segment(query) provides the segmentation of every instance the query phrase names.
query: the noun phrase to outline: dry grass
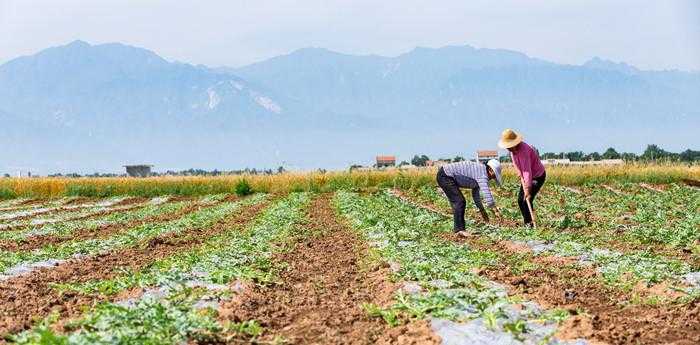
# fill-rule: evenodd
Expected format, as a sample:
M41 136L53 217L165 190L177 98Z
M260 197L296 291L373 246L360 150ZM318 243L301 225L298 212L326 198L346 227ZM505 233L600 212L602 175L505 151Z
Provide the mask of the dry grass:
M167 194L180 195L201 195L215 193L232 193L236 183L244 179L251 185L254 191L275 192L302 191L330 191L340 189L362 189L382 187L397 187L404 188L417 187L434 183L435 168L403 170L310 173L288 173L276 175L248 175L205 177L163 177L141 178L10 178L0 179L0 198L25 197L43 198L48 197L73 196L104 197L118 195L127 195L148 197ZM621 166L593 166L573 167L553 166L547 168L548 181L568 185L576 185L617 181L659 183L672 183L687 179L700 180L700 165L662 165L630 164ZM515 171L511 168L505 168L504 179L510 180L515 178Z

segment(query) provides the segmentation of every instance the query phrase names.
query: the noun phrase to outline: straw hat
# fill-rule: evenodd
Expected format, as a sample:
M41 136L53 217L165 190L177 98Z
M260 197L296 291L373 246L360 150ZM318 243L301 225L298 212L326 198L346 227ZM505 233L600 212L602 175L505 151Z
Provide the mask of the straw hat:
M511 129L507 129L502 132L501 138L498 143L498 146L503 149L511 148L519 144L523 140L522 136Z

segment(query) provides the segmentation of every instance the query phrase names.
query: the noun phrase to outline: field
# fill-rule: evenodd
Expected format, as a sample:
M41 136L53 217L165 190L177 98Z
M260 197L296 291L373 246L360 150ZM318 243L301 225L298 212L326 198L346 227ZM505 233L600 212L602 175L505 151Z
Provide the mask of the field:
M463 238L452 233L450 207L433 182L434 171L318 174L203 178L113 179L10 179L0 183L6 197L0 203L0 342L27 344L244 344L669 344L700 344L700 189L683 183L684 179L698 179L698 167L646 166L623 171L616 168L555 168L537 200L538 228L521 228L515 195L517 186L510 171L503 188L493 190L505 217L488 225L479 221L475 209L468 209L467 222L472 235Z

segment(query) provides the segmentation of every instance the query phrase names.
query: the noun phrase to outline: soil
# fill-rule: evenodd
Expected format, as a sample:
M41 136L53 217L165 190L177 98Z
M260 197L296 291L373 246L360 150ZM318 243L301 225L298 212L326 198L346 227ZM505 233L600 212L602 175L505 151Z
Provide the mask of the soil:
M148 198L138 197L128 197L123 200L116 203L112 206L125 206L130 205L141 204L145 203L149 200Z
M265 329L265 334L255 342L266 342L281 336L287 344L439 344L439 337L432 332L427 321L416 322L392 328L380 318L372 318L360 307L364 303L387 305L397 287L389 281L389 269L376 264L367 264L365 259L369 249L345 223L339 222L330 204L330 195L323 195L314 201L310 209L310 223L306 226L313 234L297 238L292 250L275 256L275 260L287 266L280 274L281 283L275 285L255 286L245 290L233 300L223 306L220 314L222 319L237 322L256 319Z
M639 183L639 187L640 186L648 190L656 192L663 192L668 188L666 185L656 184Z
M49 209L27 215L19 216L11 219L11 221L19 221L34 218L40 216L44 217L65 212L75 211L86 207L75 208L74 206L79 204L95 202L101 199L92 199L81 197L72 200L66 203L56 207L50 207ZM148 199L142 198L133 198L129 197L112 205L111 207L121 207L143 203ZM107 210L85 216L80 216L68 218L66 219L67 221L76 220L99 216L114 211L112 210ZM23 225L11 226L2 229L1 231L9 231L31 226L26 224L21 224Z
M514 272L510 266L502 261L499 265L481 270L479 274L505 285L511 294L535 301L545 308L564 308L579 321L569 321L562 325L558 336L564 339L585 338L603 343L616 344L666 344L686 340L700 344L700 302L696 301L686 305L649 305L628 303L631 299L630 295L618 289L607 287L601 282L599 275L594 269L571 265L571 261L566 258L544 257L534 257L529 255L529 250L504 242L492 242L481 240L477 237L466 238L452 234L445 234L445 237L455 241L470 243L475 248L494 251L504 258L526 254L527 259L536 264L536 269L525 272ZM643 298L652 296L679 297L668 293L667 289L636 287L634 291Z
M50 286L55 283L80 282L99 279L109 279L119 274L118 268L137 270L157 260L194 247L200 244L206 239L229 229L243 227L255 218L266 206L269 202L264 202L244 208L212 226L204 229L195 229L179 234L167 234L150 241L145 245L118 250L82 259L73 259L52 268L39 269L27 274L0 282L0 305L4 306L0 313L0 336L28 329L36 322L55 312L63 319L79 316L89 307L99 302L107 300L115 300L119 296L88 295L72 292L60 293Z
M134 227L149 223L158 222L163 222L177 219L200 208L201 205L194 203L176 212L163 214L137 220L122 224L111 224L102 226L95 229L79 229L66 236L43 235L31 236L20 241L8 240L0 240L0 249L10 251L27 251L40 248L50 244L59 244L67 241L78 240L84 240L98 238L106 238ZM135 208L105 211L100 215L105 215L116 212L124 212ZM89 217L95 217L99 215L92 215Z
M632 296L620 290L605 286L594 269L572 265L571 259L544 256L540 257L533 256L530 249L507 241L496 242L477 236L464 237L450 233L446 233L440 236L453 241L466 242L475 248L497 252L501 258L524 256L536 265L536 269L525 272L517 272L503 260L497 266L484 268L477 273L505 285L511 294L535 301L546 308L564 308L573 316L562 325L557 336L563 339L585 338L597 343L622 344L700 344L700 300L683 305L664 304L654 305L629 303ZM673 298L678 296L659 286L648 288L637 285L632 292L644 298L654 296Z
M649 243L645 244L614 240L607 240L602 243L606 248L628 253L635 251L648 251L658 255L686 262L695 269L700 269L700 255L689 248L680 248L661 243ZM400 190L394 189L392 193L406 202L418 207L423 208L435 213L451 218L451 210L447 208L439 208L432 204L418 201ZM503 219L496 220L498 225L512 227L521 225L520 220ZM601 222L606 221L599 218L592 212L588 212L585 214L577 214L577 217L586 218L588 222ZM585 236L590 236L590 228L584 228L582 229L564 229L560 231L578 234ZM480 215L476 217L478 223L481 221ZM562 208L565 201L561 200L562 204Z
M691 179L682 179L682 182L687 185L690 186L700 188L700 181Z

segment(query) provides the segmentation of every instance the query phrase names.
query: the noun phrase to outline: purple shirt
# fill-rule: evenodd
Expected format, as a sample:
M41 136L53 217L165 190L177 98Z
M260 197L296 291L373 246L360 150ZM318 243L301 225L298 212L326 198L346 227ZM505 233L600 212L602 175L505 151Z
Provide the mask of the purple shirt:
M530 146L524 142L522 142L515 146L514 152L511 152L511 157L514 165L521 179L521 183L528 188L532 186L532 180L543 175L545 173L545 169L536 151Z

